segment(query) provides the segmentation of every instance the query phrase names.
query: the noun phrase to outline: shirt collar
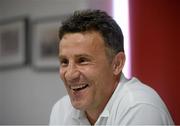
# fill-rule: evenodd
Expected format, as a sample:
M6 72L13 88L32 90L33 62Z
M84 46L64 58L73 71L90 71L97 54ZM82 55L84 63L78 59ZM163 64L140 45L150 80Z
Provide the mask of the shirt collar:
M124 75L123 72L120 77L120 81L117 86L115 90L107 104L105 108L102 113L101 112L100 118L103 117L109 117L110 113L112 109L113 104L116 98L118 93L119 93L125 82L127 82L127 80Z
M77 110L79 109L72 108L72 111L71 109L70 113L72 116L72 118L76 119L80 119L84 117L85 117L85 112L83 111Z

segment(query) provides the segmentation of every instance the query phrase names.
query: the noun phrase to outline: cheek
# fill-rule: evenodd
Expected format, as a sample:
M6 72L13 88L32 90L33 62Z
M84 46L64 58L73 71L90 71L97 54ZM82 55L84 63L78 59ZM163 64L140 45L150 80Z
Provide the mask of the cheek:
M64 81L65 70L61 68L60 67L59 72L60 78Z
M112 71L111 71L106 68L107 71L102 70L102 69L98 71L94 77L95 85L98 93L101 93L102 96L102 94L106 94L106 93L111 87L110 86L113 80L111 79L113 78Z

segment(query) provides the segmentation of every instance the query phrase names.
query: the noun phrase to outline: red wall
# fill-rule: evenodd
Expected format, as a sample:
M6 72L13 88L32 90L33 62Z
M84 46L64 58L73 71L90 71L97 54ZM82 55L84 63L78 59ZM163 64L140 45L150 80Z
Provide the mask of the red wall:
M180 84L179 80L180 76L180 0L129 0L130 12L130 22L132 58L132 75L137 77L145 83L149 84L152 87L158 92L165 102L176 124L180 124Z

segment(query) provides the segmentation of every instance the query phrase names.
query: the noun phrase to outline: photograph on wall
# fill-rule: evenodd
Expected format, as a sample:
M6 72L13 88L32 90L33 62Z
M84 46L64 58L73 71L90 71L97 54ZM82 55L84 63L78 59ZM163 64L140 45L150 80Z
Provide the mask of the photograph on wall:
M0 69L8 68L16 66L22 66L26 61L26 56L25 58L26 52L26 35L27 19L25 18L16 18L18 19L14 19L5 21L0 21Z
M32 50L32 60L33 66L35 69L42 70L58 70L59 66L58 53L58 45L59 41L58 34L59 28L61 24L61 17L57 17L55 18L50 18L40 19L33 22L33 27L32 31L33 35Z

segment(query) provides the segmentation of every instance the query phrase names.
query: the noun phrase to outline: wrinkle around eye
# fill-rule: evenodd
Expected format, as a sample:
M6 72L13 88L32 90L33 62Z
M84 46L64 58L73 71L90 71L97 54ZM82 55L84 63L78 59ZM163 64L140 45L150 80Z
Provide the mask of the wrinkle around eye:
M60 59L60 66L63 67L68 66L69 62L67 59Z
M80 57L77 62L82 65L90 64L91 62L91 60L85 57Z
M68 66L68 64L60 63L60 67L64 67Z

